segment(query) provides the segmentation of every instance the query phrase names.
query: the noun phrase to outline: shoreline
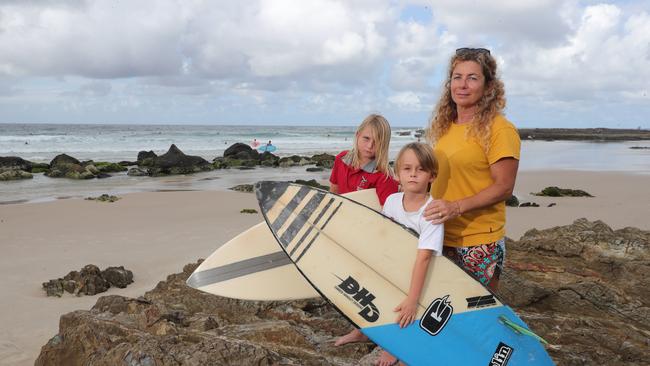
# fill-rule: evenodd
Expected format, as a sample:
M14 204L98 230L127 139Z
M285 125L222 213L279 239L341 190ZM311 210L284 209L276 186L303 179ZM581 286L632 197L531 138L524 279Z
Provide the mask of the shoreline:
M48 202L0 205L0 227L3 233L3 254L0 258L0 291L7 295L0 308L3 326L0 332L0 365L27 365L33 363L43 345L57 333L59 316L75 310L91 308L99 296L117 294L125 296L138 297L184 265L206 257L218 247L236 235L263 220L259 214L240 214L242 208L258 208L254 194L222 190L198 190L192 191L147 192L125 194L120 201L112 203L97 202L80 199L65 199ZM569 224L582 217L592 220L601 220L616 230L629 226L649 230L647 199L650 175L553 170L546 171L520 172L514 192L521 202L532 201L541 204L538 208L507 208L507 236L517 240L530 228L540 229ZM62 298L47 298L40 284L91 263L101 267L122 265L133 271L135 282L125 289L112 288L98 296L75 297L66 293ZM551 185L585 190L596 197L539 197L529 195ZM545 207L550 203L556 203L555 207Z

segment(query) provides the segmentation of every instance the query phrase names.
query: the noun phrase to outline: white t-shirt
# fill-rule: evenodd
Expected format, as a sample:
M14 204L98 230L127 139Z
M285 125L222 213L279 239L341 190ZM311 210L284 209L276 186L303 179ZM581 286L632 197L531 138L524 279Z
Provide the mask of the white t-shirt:
M383 214L404 225L416 231L419 235L418 249L426 249L434 251L434 255L439 256L442 254L443 241L444 237L444 224L434 224L424 219L423 214L425 207L432 199L430 195L427 201L418 211L410 212L406 212L403 205L403 192L399 192L390 195L386 200L382 210Z

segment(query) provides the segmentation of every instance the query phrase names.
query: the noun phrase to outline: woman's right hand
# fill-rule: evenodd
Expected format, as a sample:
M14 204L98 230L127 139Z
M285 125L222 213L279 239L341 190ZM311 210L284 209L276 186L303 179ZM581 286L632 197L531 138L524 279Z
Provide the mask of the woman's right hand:
M424 211L423 216L425 220L429 221L433 224L440 224L450 219L460 216L460 201L454 201L452 202L448 201L439 199L435 199L430 202L426 206Z

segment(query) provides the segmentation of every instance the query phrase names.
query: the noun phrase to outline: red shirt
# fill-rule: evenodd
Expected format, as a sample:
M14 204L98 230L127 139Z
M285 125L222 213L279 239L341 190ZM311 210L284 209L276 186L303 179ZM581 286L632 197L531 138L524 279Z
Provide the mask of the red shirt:
M338 186L338 193L341 194L371 188L375 188L380 204L383 206L386 199L389 195L398 192L398 182L391 177L374 169L377 163L373 160L360 169L354 169L349 165L351 160L347 155L347 149L336 156L330 178L330 182Z

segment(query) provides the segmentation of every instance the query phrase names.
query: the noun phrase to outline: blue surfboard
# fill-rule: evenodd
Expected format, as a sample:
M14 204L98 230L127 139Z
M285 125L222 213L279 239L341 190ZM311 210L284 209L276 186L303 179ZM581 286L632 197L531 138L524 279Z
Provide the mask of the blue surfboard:
M341 313L373 341L409 365L485 365L496 366L519 365L554 365L544 347L513 310L501 302L497 296L450 260L444 257L433 257L418 306L417 321L405 328L399 328L393 308L405 298L409 288L412 266L416 256L417 237L408 229L375 211L344 197L309 187L283 182L258 182L256 192L263 216L279 245L311 285Z
M258 146L258 151L265 152L272 152L278 149L277 148L275 145L270 144L266 144L259 147Z

